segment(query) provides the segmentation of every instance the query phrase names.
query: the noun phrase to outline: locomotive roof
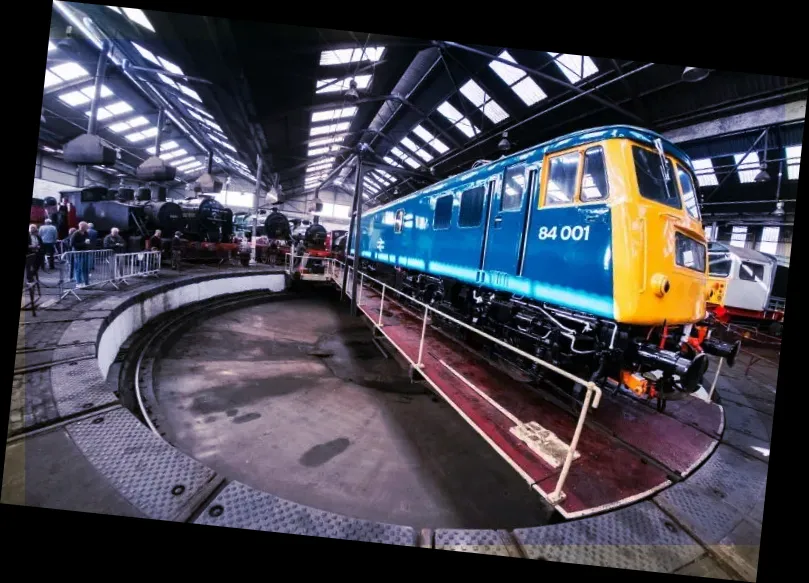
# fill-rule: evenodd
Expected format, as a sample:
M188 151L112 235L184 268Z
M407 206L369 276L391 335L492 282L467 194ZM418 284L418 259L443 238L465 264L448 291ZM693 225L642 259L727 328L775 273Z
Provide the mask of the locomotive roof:
M737 256L743 260L750 260L765 263L777 263L777 258L772 255L763 253L753 249L739 247L731 245L727 245L722 243L712 242L709 251L716 250L724 251Z
M630 139L649 146L654 146L656 140L660 139L665 152L683 162L693 170L691 159L686 153L660 134L647 129L628 125L610 125L582 130L557 137L540 144L529 147L478 167L446 178L434 184L418 190L406 196L383 205L368 210L369 214L399 205L418 196L451 187L455 182L465 182L480 175L491 173L513 163L527 159L538 153L550 153L608 139Z

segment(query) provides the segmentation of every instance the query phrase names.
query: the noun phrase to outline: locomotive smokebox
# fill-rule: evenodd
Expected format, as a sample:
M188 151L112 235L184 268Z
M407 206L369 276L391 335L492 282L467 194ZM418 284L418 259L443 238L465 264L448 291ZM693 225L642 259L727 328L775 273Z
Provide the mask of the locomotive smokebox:
M85 134L76 138L64 146L63 152L63 158L65 162L81 165L91 165L114 166L117 156L116 150L108 146L98 136Z
M276 209L274 207L271 212L267 217L264 224L264 235L271 239L289 240L291 237L291 233L289 221L287 217Z
M173 202L169 202L149 201L144 204L143 209L145 215L151 226L161 229L166 236L170 236L174 232L185 230L185 222L182 208L177 204Z
M165 161L156 156L152 156L145 161L137 168L136 174L138 179L147 182L164 182L173 180L176 175L176 168L172 166Z

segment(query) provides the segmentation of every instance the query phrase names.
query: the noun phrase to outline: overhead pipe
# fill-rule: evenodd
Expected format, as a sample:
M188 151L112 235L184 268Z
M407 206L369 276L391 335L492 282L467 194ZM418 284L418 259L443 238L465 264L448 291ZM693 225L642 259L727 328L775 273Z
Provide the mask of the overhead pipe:
M101 97L101 91L106 70L108 55L110 48L110 42L105 40L102 44L102 46L97 63L93 94L87 128L87 135L96 135L98 110ZM86 180L87 169L85 164L78 167L77 184L78 188L84 188Z

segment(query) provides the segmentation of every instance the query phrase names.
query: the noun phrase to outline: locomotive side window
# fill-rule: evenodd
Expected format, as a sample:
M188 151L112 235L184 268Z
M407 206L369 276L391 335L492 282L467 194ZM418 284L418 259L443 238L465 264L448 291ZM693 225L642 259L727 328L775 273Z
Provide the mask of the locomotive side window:
M585 153L583 178L582 181L582 188L580 197L582 202L586 202L608 198L609 190L605 161L602 147L598 146L593 148L588 149Z
M682 191L683 198L687 211L694 219L699 220L701 219L699 212L696 194L693 181L690 174L678 166L678 175L679 181Z
M675 256L677 265L703 273L705 272L706 254L706 247L699 242L678 232L675 235L675 248L676 252Z
M674 172L670 160L666 157L665 162L666 169L665 174L661 163L661 159L657 152L633 145L633 155L640 194L646 198L680 210L682 206L678 193L677 187L674 181Z
M764 277L764 265L748 262L742 262L739 269L739 279L747 281L762 281Z
M573 202L575 196L579 165L581 156L579 152L571 152L550 159L550 163L549 174L544 206L548 206Z
M459 227L476 227L480 226L482 219L484 203L485 188L480 186L464 191L461 198L458 222Z
M404 209L400 209L396 211L394 222L394 233L397 234L401 233L403 229L404 217Z
M517 211L522 210L523 198L525 190L525 165L516 165L506 169L505 176L503 194L501 198L501 211Z
M449 229L452 216L453 200L454 196L450 194L439 197L436 201L433 223L433 230L442 230Z

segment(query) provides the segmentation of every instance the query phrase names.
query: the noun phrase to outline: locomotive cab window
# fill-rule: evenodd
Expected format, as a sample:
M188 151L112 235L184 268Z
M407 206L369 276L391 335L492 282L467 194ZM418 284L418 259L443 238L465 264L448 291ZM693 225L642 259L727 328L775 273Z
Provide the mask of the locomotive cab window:
M674 181L674 173L671 162L666 156L665 161L665 169L658 152L632 145L633 155L637 178L639 191L643 197L680 210L682 206L679 196L677 187Z
M544 206L572 203L575 197L579 166L581 157L579 152L576 151L551 158L547 185Z
M732 264L732 259L726 247L712 242L708 246L709 268L709 275L713 277L720 277L725 278L730 275Z
M584 168L580 198L582 202L587 202L606 199L609 193L607 173L604 155L602 147L598 146L587 150L584 155Z
M764 265L750 262L742 262L739 269L739 279L747 281L763 281L764 275Z
M694 187L694 183L690 173L682 168L678 167L678 176L679 182L682 192L683 200L685 204L687 211L691 217L697 220L701 220L697 202L696 191Z
M453 199L453 195L449 194L450 195L443 195L436 200L433 224L433 230L442 230L449 229L452 217Z
M396 211L394 222L394 233L397 234L401 233L403 229L404 219L404 209L400 209Z
M482 223L482 219L484 203L485 189L482 185L465 191L461 196L460 208L458 222L459 227L478 227Z
M525 169L525 165L515 165L506 170L505 175L503 193L501 199L501 211L518 211L522 209L525 190L526 190Z
M678 232L675 235L675 242L676 250L675 257L677 265L686 268L703 273L705 272L706 262L706 249L703 244Z

